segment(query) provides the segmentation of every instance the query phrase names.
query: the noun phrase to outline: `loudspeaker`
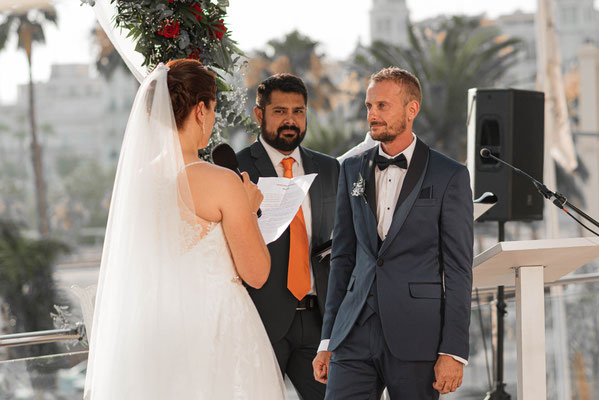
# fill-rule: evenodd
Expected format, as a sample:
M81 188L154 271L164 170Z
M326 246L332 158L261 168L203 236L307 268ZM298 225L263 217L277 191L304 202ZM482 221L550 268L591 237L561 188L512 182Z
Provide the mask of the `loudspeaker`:
M484 192L491 192L498 197L497 204L480 217L477 221L522 221L543 220L544 199L530 181L506 166L490 158L485 159L480 156L480 149L488 148L492 154L527 173L539 181L543 181L544 135L544 93L540 92L511 89L481 89L475 88L468 91L468 166L471 176L471 181L474 198L479 198Z

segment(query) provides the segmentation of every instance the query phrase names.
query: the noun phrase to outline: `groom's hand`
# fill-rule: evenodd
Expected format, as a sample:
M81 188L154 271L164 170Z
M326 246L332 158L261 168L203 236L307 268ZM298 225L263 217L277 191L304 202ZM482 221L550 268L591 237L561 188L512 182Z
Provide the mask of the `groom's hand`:
M329 366L329 362L332 352L328 351L319 351L312 363L313 365L314 377L316 381L325 384L327 383Z
M463 371L463 364L448 355L439 355L434 367L435 377L435 381L433 384L433 388L441 394L446 394L450 392L454 392L462 385Z

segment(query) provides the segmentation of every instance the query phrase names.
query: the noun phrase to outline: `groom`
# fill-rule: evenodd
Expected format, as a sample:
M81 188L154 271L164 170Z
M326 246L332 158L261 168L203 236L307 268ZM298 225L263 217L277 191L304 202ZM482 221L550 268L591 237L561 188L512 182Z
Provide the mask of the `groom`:
M326 400L379 399L384 386L388 388L392 400L438 399L439 394L454 391L461 385L463 365L467 363L469 348L468 334L472 278L473 224L473 208L468 171L464 166L431 149L412 133L412 125L420 109L421 91L418 78L401 68L387 68L373 75L367 91L366 104L371 137L381 144L345 161L340 172L329 284L320 350L313 363L315 379L327 383Z
M306 133L307 91L302 79L290 74L278 74L268 78L258 86L255 115L261 128L261 133L258 141L238 153L239 167L241 171L247 171L252 181L257 182L260 177L290 177L318 173L292 224L278 240L268 245L271 258L271 272L267 281L261 289L247 288L261 317L272 344L283 376L288 376L302 399L307 400L324 399L325 385L314 380L311 363L319 345L330 266L328 257L322 260L314 254L314 249L330 240L333 227L339 165L336 159L307 149L300 145Z

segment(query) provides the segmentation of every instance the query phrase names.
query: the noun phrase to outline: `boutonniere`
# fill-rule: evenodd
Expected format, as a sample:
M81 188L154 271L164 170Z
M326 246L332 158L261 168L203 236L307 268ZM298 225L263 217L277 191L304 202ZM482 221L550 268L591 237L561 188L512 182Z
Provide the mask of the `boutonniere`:
M354 183L353 184L353 189L351 195L355 197L361 196L364 200L366 204L367 203L367 199L365 193L365 187L366 183L364 179L361 174L360 172L358 175L358 180Z

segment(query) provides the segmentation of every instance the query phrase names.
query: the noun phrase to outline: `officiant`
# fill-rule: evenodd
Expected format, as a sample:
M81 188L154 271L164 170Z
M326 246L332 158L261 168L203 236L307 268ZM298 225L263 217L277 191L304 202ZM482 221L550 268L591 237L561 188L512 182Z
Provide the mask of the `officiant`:
M301 398L308 400L324 399L325 385L313 380L312 363L318 349L328 282L329 258L322 260L313 251L330 239L334 223L335 206L339 169L339 164L335 158L301 147L307 128L307 90L302 80L294 75L283 73L269 77L258 86L254 113L260 126L261 132L257 141L237 154L240 170L247 172L254 183L261 177L291 177L317 173L316 177L298 212L288 228L279 239L268 245L271 258L271 274L261 289L247 288L259 312L273 347L283 375L287 375Z

